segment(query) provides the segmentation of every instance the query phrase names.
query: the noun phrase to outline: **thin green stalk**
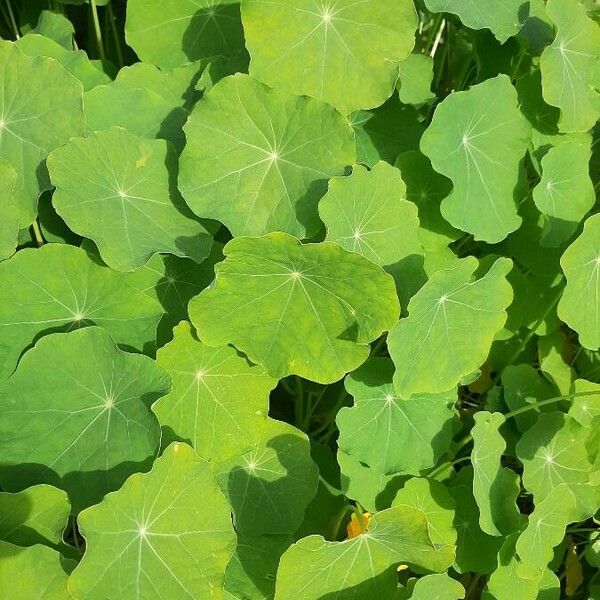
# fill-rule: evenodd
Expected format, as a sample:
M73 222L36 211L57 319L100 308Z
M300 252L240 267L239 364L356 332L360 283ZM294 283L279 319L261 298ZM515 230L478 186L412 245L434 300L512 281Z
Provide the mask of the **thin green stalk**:
M10 0L5 0L6 5L9 17L11 27L13 28L13 32L15 36L15 39L19 39L21 37L20 33L14 14Z
M345 505L338 513L330 528L330 534L329 538L334 541L338 539L341 526L344 520L348 514L354 512L354 507L351 505Z
M34 240L38 247L40 247L44 244L44 240L42 232L38 222L36 218L31 225L32 229Z
M567 529L567 533L588 533L596 532L600 533L600 529L598 527L594 528L587 528L583 527L585 528L571 528Z
M96 0L90 0L90 4L95 33L98 49L100 60L104 61L106 57L102 38L102 34L99 21Z
M324 432L325 434L321 441L326 442L330 438L334 431L333 424L335 423L335 419L339 410L343 405L348 394L343 386L342 389L334 406L329 415L327 420L316 430L312 434L313 436L317 436Z
M309 407L306 412L302 428L305 432L311 422L310 421L315 413L317 408L322 400L329 385L324 385L317 396L315 402L311 402Z
M370 355L373 356L377 356L382 347L385 345L387 338L388 337L384 334L378 339L372 348Z
M115 47L118 63L119 68L124 66L124 61L120 38L116 25L116 18L112 9L110 1L107 5L107 14L109 23L114 40Z

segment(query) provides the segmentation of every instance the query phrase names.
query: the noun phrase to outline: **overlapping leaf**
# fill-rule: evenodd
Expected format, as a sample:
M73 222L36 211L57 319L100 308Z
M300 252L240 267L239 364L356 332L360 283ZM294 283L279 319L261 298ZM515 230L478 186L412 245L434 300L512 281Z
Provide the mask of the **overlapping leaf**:
M2 207L2 220L0 223L0 260L7 258L13 254L17 246L19 225L19 216L18 209L13 196L17 175L15 169L5 160L0 157L0 200Z

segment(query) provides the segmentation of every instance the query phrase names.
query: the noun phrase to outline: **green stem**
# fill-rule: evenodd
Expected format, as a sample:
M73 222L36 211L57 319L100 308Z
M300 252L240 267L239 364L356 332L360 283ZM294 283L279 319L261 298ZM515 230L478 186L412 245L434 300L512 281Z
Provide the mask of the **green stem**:
M110 27L113 35L118 63L119 68L124 65L124 61L120 38L116 25L116 20L110 1L107 6L107 13Z
M334 406L329 415L327 420L316 430L311 435L317 436L324 432L326 432L321 441L324 443L329 440L334 431L334 427L332 427L335 422L335 419L339 410L343 405L348 394L343 386L342 389Z
M38 247L40 247L45 244L44 243L44 239L38 222L36 218L31 225L32 229L34 240Z
M90 4L96 39L98 48L99 56L102 61L106 59L102 38L102 34L99 21L96 0L90 0Z
M596 532L600 533L600 529L596 527L597 528L571 528L567 529L567 533L589 533Z
M21 35L16 21L10 0L5 0L6 5L9 17L11 27L13 28L13 32L15 36L15 39L20 39Z
M330 539L334 541L338 539L341 526L344 520L348 514L354 512L354 507L351 505L345 505L338 513L335 520L334 520L330 529Z
M323 398L326 391L329 386L328 385L324 385L317 396L316 401L310 404L308 409L307 409L302 428L305 432L306 431L314 414L316 410Z
M482 575L474 575L469 584L466 590L465 596L465 600L467 600L472 597L477 597L473 595L477 591Z
M370 355L373 356L377 356L382 347L384 346L386 342L387 336L384 334L378 339L372 348Z

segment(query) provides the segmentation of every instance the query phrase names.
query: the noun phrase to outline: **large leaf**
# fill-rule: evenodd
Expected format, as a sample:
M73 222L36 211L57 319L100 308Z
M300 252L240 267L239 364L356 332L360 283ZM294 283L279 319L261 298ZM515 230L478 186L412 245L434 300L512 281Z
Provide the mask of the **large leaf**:
M561 257L560 263L567 280L567 284L558 305L558 316L579 334L579 342L586 348L597 350L600 346L600 215L595 214L585 221L583 231L579 237L570 245Z
M80 600L115 598L130 600L143 598L180 599L221 598L225 567L235 546L235 538L228 504L216 484L207 463L199 459L190 446L175 442L167 448L161 458L157 459L150 474L134 474L119 491L108 495L101 503L82 512L78 518L79 527L86 541L86 553L68 581L70 590Z
M141 350L145 344L154 339L156 325L163 311L157 301L130 287L131 276L114 272L97 264L81 249L61 244L46 244L41 249L24 249L9 260L0 264L0 278L4 284L0 288L0 374L4 379L12 372L22 352L43 335L56 331L66 331L93 324L104 327L116 341Z
M477 280L472 279L477 267L476 259L469 257L453 268L436 272L411 300L408 307L409 317L400 320L390 332L388 338L388 348L395 365L394 384L397 394L405 399L416 393L436 393L448 390L457 385L463 376L473 373L484 361L489 351L493 337L502 327L506 319L506 309L512 301L512 291L506 277L512 266L512 261L504 258L498 259L484 276ZM464 336L465 327L469 329L470 335ZM435 356L435 369L432 364L432 356Z
M377 513L370 519L367 530L359 536L340 542L329 542L317 535L305 537L291 546L283 555L278 569L275 600L291 600L298 597L304 600L319 600L330 595L340 600L363 598L382 600L391 597L397 586L396 565L405 562L433 571L444 571L452 561L452 550L444 545L435 544L430 540L425 516L421 511L402 505Z
M0 157L8 161L16 171L17 177L14 195L19 212L19 226L29 226L35 217L38 197L41 191L50 188L50 182L43 162L51 150L69 141L69 137L82 135L84 123L82 104L82 84L54 60L46 57L28 57L14 44L0 40L0 104L3 108L0 114Z
M518 33L528 12L528 3L524 0L425 0L426 8L433 12L448 12L456 14L465 25L473 29L490 29L499 41L504 42L510 37Z
M45 336L22 359L16 371L8 381L0 386L0 396L5 399L0 409L0 480L4 489L15 491L36 483L50 483L67 491L75 510L99 500L106 492L118 488L129 474L147 467L158 449L161 430L148 405L169 390L169 377L148 357L126 353L118 349L104 329L89 327L74 332Z
M269 418L258 425L252 436L247 436L252 448L248 452L225 461L215 466L220 487L228 498L233 509L237 531L250 535L294 533L302 522L305 510L317 491L318 470L310 455L310 447L306 435L288 424Z
M158 400L153 409L163 428L163 437L170 439L174 437L188 441L200 456L213 462L219 462L251 449L254 433L262 424L268 411L269 393L278 381L266 375L261 367L250 363L230 346L208 347L194 336L188 323L182 322L174 329L174 340L158 351L157 361L172 377L173 386L169 394Z
M431 124L422 137L421 149L430 159L435 170L447 176L453 181L454 189L441 203L441 213L454 226L474 235L476 239L494 243L501 241L510 233L518 228L521 222L513 196L519 177L519 165L530 140L530 126L520 111L516 92L507 75L501 75L474 86L467 91L452 93L437 107Z
M187 143L181 158L180 189L193 211L200 216L218 219L226 225L234 235L258 235L276 230L286 231L299 237L312 237L320 227L316 204L326 190L327 181L331 176L343 174L346 166L355 162L354 136L348 122L330 106L316 100L292 95L286 92L269 88L248 76L239 74L224 79L214 86L194 108L185 128Z
M250 73L267 84L324 100L346 114L358 109L366 109L379 106L391 95L398 75L398 62L406 58L413 46L417 21L414 6L409 0L400 0L390 3L383 3L377 0L345 0L331 4L302 0L245 0L242 4L242 17L247 44L251 57Z
M397 397L392 384L394 369L392 362L385 358L372 358L357 370L346 377L345 384L347 390L354 398L354 407L340 409L336 420L339 431L338 448L384 474L401 473L417 475L423 470L432 467L448 449L452 438L455 413L451 406L457 397L455 391L438 394L419 394L405 400ZM373 445L373 439L380 441Z
M224 56L233 57L244 49L244 39L240 16L239 3L228 0L129 0L127 7L127 17L125 30L127 42L136 52L142 61L155 64L162 68L174 68L200 59Z
M190 316L201 338L206 344L214 346L231 343L248 356L251 361L262 364L270 375L278 378L294 373L321 383L334 382L363 363L369 352L368 343L392 326L398 315L398 303L392 278L364 257L349 252L330 242L302 246L295 238L283 233L275 233L259 238L236 238L225 246L226 261L218 264L215 287L204 291L190 302Z
M0 223L0 260L7 258L13 254L17 246L19 225L19 212L13 196L17 175L15 169L4 159L0 157L0 203L2 207L2 220Z
M543 51L540 60L544 101L561 109L559 124L561 132L586 131L592 127L600 115L600 100L597 83L597 64L600 57L600 29L597 24L587 16L585 8L576 0L548 0L546 7L547 14L557 27L556 39Z
M190 213L176 190L174 178L178 163L173 150L166 141L142 139L121 128L114 128L107 131L97 132L86 138L74 139L51 154L47 161L51 179L56 188L53 198L53 203L57 211L71 229L93 240L97 245L103 260L111 267L122 270L133 270L148 261L153 254L163 252L189 257L200 262L208 255L212 239L206 230Z

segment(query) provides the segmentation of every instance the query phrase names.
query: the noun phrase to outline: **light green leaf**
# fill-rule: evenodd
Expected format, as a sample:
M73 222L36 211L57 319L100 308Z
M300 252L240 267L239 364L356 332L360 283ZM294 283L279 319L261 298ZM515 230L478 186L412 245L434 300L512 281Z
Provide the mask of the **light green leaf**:
M465 588L456 580L445 574L432 574L419 578L415 583L410 600L460 600L465 597Z
M392 382L394 370L393 364L388 358L372 358L345 379L346 390L354 397L354 407L340 409L336 420L339 430L338 447L343 451L384 474L400 473L418 475L422 470L432 467L448 449L452 439L456 413L451 407L456 400L456 390L434 395L416 395L404 400L397 397ZM373 444L374 439L379 440L378 444Z
M560 108L561 112L559 127L562 132L586 131L592 127L600 115L600 97L597 89L595 68L600 57L600 30L597 24L587 16L585 8L576 0L547 0L546 9L548 17L556 24L557 32L553 42L545 48L540 59L543 95L546 103Z
M561 483L569 484L586 483L591 469L585 446L586 430L573 419L561 412L539 414L537 423L523 434L516 446L516 453L524 468L523 483L526 489L533 494L536 500L546 498L549 493Z
M574 376L572 367L567 363L563 357L568 352L569 346L566 335L560 331L547 336L539 337L538 342L538 352L540 360L540 369L556 386L561 395L569 394Z
M479 411L473 415L475 423L471 433L474 445L471 455L471 460L474 470L473 493L478 505L480 513L479 519L480 527L484 532L495 536L508 534L520 528L521 524L521 518L516 503L516 499L520 492L520 484L518 475L509 469L501 466L501 458L506 448L506 443L498 429L505 423L504 416L499 412L492 413L485 411Z
M406 59L399 63L399 77L396 85L399 92L399 98L403 103L419 105L427 102L435 98L435 94L431 90L434 72L434 65L433 58L427 55L416 53L411 53Z
M131 271L147 262L153 254L163 252L189 257L200 263L208 255L213 239L206 230L190 213L178 193L173 180L178 165L173 149L165 141L141 139L122 128L114 128L107 131L97 132L86 138L74 139L51 154L47 162L51 179L56 189L52 200L57 212L74 231L93 240L98 247L102 258L108 265L116 269Z
M287 423L267 418L257 428L250 440L252 448L249 452L218 464L215 468L219 485L233 508L236 531L251 535L293 533L302 523L305 510L317 491L318 470L310 455L310 447L307 435Z
M396 321L399 311L398 303L392 278L364 257L348 252L332 242L302 245L295 238L283 233L273 233L260 238L235 238L224 247L225 261L218 264L215 287L204 291L190 302L190 316L202 340L208 345L215 346L232 343L253 362L262 364L270 375L280 378L290 374L296 374L320 383L332 383L364 362L369 354L369 343L378 337Z
M0 570L0 597L15 600L71 600L72 596L67 591L67 582L68 576L61 564L59 554L50 548L40 545L24 548L5 542L0 542L0 562L3 566Z
M527 14L523 9L528 4L522 0L508 0L500 2L496 0L425 0L426 8L433 12L448 12L458 15L461 21L468 27L472 29L490 29L494 35L500 42L504 42L510 37L518 33Z
M388 348L395 365L394 384L397 394L405 399L416 393L436 393L451 389L458 384L462 377L475 371L485 360L494 336L503 326L506 319L506 309L512 301L512 291L506 277L512 266L512 261L504 258L499 258L482 278L473 281L473 276L478 266L476 258L469 257L453 268L436 272L411 300L408 307L409 317L400 320L390 332L388 338ZM435 368L432 372L431 356L435 356ZM467 336L463 335L466 327L472 333Z
M584 427L588 427L592 426L593 420L600 415L600 384L580 379L574 381L574 393L587 392L598 392L597 394L575 397L573 398L571 407L569 411L569 415Z
M4 159L0 157L0 204L2 207L2 219L0 222L0 260L10 257L14 252L17 246L19 225L19 215L17 206L14 199L14 190L17 178L17 174L14 168Z
M579 334L579 341L582 346L592 350L600 349L600 215L596 214L585 220L583 231L577 239L569 246L560 259L561 266L567 280L567 283L557 308L558 316Z
M251 56L250 72L267 85L318 98L332 105L344 114L381 105L392 93L398 74L398 63L406 58L413 46L417 20L413 3L407 0L385 3L375 0L345 0L332 4L294 0L245 0L242 5L242 16L247 47Z
M32 57L49 57L54 59L64 67L64 69L78 79L82 84L85 91L110 81L109 76L95 66L89 59L86 53L80 50L73 50L66 49L53 40L38 34L30 33L15 41L15 45L25 54Z
M131 472L147 467L157 451L160 439L160 428L148 405L169 390L168 375L146 356L126 353L118 349L105 330L93 326L76 331L45 336L22 358L16 371L8 381L0 386L0 394L5 400L0 409L0 480L4 489L15 492L35 483L49 483L66 490L75 511L96 502L107 492L118 488Z
M67 495L64 491L48 485L40 484L16 493L0 492L0 540L12 543L21 546L31 546L35 544L56 545L62 541L62 537L71 509Z
M63 244L47 244L38 249L23 249L8 261L0 263L0 279L4 282L0 289L0 379L6 378L13 370L21 354L41 336L54 331L66 331L89 325L98 325L105 328L117 342L140 350L155 337L155 329L162 313L159 303L130 287L131 275L117 273L97 264L81 249Z
M75 29L73 25L65 15L49 10L41 10L36 27L28 33L36 33L51 39L67 50L74 50L74 41Z
M0 106L5 107L0 113L0 157L8 161L16 171L17 177L14 196L19 212L19 225L26 228L35 218L38 196L44 190L50 188L50 182L43 162L53 149L67 142L71 136L83 135L82 85L54 60L46 57L28 57L13 43L0 41Z
M371 170L357 164L349 177L338 177L330 179L327 192L319 204L319 213L327 229L326 239L336 242L347 250L357 252L381 266L395 278L401 302L405 302L426 281L423 269L423 250L418 236L419 224L416 206L405 199L405 185L398 170L384 162L377 162Z
M438 481L415 477L408 480L404 486L397 494L391 507L401 506L406 507L419 511L424 514L426 518L429 538L434 545L442 545L447 547L454 555L457 538L457 533L453 524L455 517L455 505L453 499L444 485Z
M313 99L291 95L286 92L271 89L246 75L238 74L221 80L195 106L185 128L187 143L181 158L180 189L193 211L200 216L218 219L226 225L233 235L260 235L277 229L301 237L312 237L321 227L317 212L317 203L327 188L327 179L335 175L342 175L355 158L353 134L348 122L330 106Z
M366 532L354 538L339 542L327 542L320 536L308 536L293 544L283 555L278 569L275 600L291 600L298 597L304 600L318 600L330 594L340 600L348 600L357 598L382 599L391 597L397 586L396 565L406 562L428 570L444 571L452 561L453 552L450 547L432 543L429 537L425 515L420 511L403 505L390 508L372 516Z
M161 458L157 459L150 473L132 475L120 490L106 496L101 503L82 512L78 518L79 527L86 541L86 554L69 579L69 590L80 600L159 598L166 600L194 600L202 598L221 599L225 568L235 546L235 534L231 521L230 508L216 484L207 463L199 459L190 446L176 442L167 448Z
M434 169L450 178L455 186L452 193L441 202L441 214L454 226L474 235L475 239L493 243L499 242L518 228L521 222L513 196L519 179L519 166L530 140L530 126L518 107L518 97L507 75L501 75L473 86L468 91L452 93L437 106L431 123L421 139L421 151L430 158Z
M153 409L163 428L163 437L169 441L173 439L183 439L192 445L201 457L214 463L239 455L251 448L254 432L260 428L268 411L269 394L278 381L266 375L260 366L252 365L231 346L209 347L196 338L187 322L182 322L174 328L174 340L158 351L157 361L170 375L173 383L171 391L154 405Z
M541 161L543 175L539 183L533 190L533 198L536 205L541 212L551 217L568 221L579 222L595 203L595 194L594 187L589 175L589 163L591 155L591 148L576 141L569 141L551 148Z
M200 59L218 57L233 57L244 50L244 35L240 18L239 2L234 3L227 0L129 0L127 7L127 15L125 33L127 42L135 51L141 60L167 69L183 65Z

